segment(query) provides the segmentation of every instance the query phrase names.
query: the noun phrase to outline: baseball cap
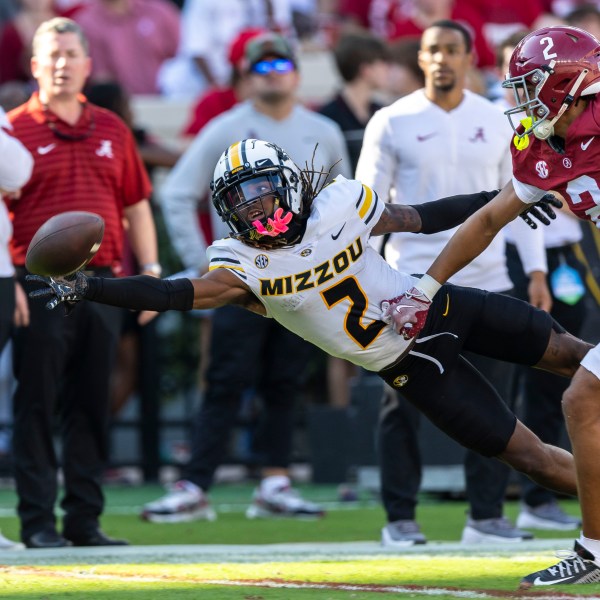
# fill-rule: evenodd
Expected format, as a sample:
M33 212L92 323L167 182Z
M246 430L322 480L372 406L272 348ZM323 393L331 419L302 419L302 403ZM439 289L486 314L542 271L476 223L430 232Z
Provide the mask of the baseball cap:
M236 66L244 59L245 49L247 44L250 40L267 32L265 29L257 28L249 28L241 31L231 44L229 48L228 58L231 65Z
M247 63L251 66L262 60L265 56L270 55L288 59L296 65L296 60L294 52L284 37L272 32L268 32L253 38L247 42L245 49L245 56Z

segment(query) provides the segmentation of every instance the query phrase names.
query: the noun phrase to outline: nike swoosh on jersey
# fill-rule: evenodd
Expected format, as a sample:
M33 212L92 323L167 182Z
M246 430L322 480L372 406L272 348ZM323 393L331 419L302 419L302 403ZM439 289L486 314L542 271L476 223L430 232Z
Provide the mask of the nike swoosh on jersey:
M584 143L583 141L581 144L581 148L583 151L587 150L587 149L592 142L595 138L595 136L594 136L588 140L588 141Z
M417 135L416 139L418 140L416 141L422 142L427 140L437 135L437 132L432 132L434 133L431 133L423 135Z
M341 234L345 226L346 222L345 222L339 231L336 235L332 234L331 235L332 240L337 240Z
M555 579L551 581L545 581L538 576L534 581L533 584L534 586L545 585L554 585L572 579L572 577L568 577L560 579Z
M37 150L38 154L43 155L47 154L53 150L56 146L56 143L52 143L46 146L38 146Z

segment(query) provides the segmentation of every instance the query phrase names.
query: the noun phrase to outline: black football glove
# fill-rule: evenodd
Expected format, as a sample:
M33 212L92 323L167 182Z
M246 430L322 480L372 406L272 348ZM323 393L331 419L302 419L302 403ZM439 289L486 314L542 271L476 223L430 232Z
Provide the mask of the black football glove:
M562 201L552 194L551 193L547 193L537 202L531 205L519 215L532 229L536 229L538 225L531 217L535 217L539 221L546 226L550 225L550 219L554 220L556 217L553 207L559 209L562 207Z
M80 271L75 273L64 278L59 278L45 277L37 275L26 275L26 281L39 283L43 284L44 287L29 292L29 297L33 299L42 298L50 298L46 305L47 310L51 310L62 304L65 310L65 316L69 315L75 306L77 302L83 299L88 286L87 281L87 276Z

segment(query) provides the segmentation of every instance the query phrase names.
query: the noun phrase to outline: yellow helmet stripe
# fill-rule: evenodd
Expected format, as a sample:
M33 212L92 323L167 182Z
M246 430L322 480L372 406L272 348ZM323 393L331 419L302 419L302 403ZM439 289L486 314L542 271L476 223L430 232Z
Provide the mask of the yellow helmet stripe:
M231 165L231 171L233 171L242 165L241 150L241 146L242 142L237 142L230 147L229 156L230 161Z

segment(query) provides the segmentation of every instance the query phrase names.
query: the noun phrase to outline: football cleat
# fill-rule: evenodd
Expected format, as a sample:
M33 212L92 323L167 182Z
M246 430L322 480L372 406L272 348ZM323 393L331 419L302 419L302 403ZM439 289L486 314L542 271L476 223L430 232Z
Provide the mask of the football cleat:
M157 500L146 504L140 516L144 520L156 523L171 523L198 520L215 521L216 513L209 503L202 489L191 482L186 480L181 480L168 487L168 493Z
M543 586L563 584L572 584L595 583L600 582L600 567L594 560L594 555L586 549L576 540L574 546L574 551L561 552L557 553L557 557L562 558L557 564L540 571L535 572L523 578L520 584L520 589L528 589L533 586Z

